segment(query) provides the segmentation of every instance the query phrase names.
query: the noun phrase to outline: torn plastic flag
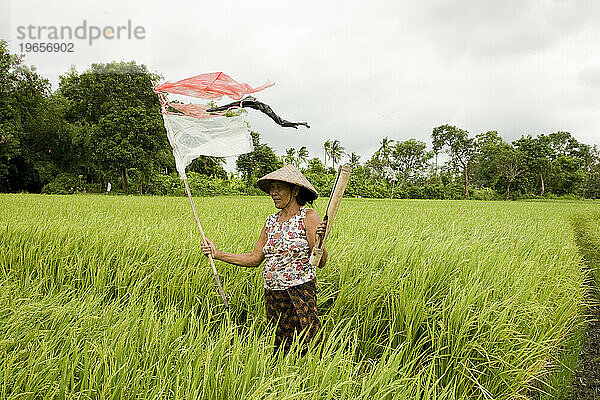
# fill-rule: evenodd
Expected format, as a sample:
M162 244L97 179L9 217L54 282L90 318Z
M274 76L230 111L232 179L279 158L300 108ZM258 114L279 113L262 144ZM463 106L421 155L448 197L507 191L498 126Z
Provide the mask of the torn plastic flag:
M169 141L173 150L177 169L182 179L186 178L185 169L193 160L202 155L221 157L240 155L252 151L253 147L251 137L248 131L247 126L242 117L220 117L202 120L187 116L171 114L162 114Z
M168 106L185 114L189 116L201 119L210 118L217 116L218 115L212 115L205 111L210 107L209 105L195 104L170 103L167 103ZM224 112L218 114L220 115L224 114Z
M199 75L172 83L168 81L156 87L154 92L158 91L189 96L211 100L219 100L225 95L235 100L240 100L244 95L257 92L274 85L274 83L269 81L260 86L253 88L246 83L239 83L224 73L222 72L214 72Z

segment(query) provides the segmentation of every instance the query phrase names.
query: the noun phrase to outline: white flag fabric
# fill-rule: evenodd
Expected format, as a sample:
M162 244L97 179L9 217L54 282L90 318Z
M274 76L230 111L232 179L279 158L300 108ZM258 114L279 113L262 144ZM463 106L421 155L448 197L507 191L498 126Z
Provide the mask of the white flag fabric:
M182 179L186 177L185 168L195 159L201 155L221 157L233 156L251 152L253 148L252 141L247 126L242 117L220 117L202 120L184 115L162 114L169 141L172 147L176 163L176 168Z

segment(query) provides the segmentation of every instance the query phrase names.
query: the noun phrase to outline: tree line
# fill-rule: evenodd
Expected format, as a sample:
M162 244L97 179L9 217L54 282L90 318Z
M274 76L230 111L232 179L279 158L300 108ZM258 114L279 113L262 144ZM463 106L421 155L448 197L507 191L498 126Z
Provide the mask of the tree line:
M0 191L46 193L105 192L110 181L114 192L173 195L184 194L176 172L171 149L166 138L159 104L151 86L161 78L134 62L116 62L92 65L82 73L72 69L61 75L57 90L52 92L49 82L23 63L23 57L8 53L6 42L0 42ZM255 151L239 156L236 161L237 175L225 173L223 159L202 156L190 165L190 185L197 195L242 194L259 194L255 184L259 177L288 163L297 165L321 193L327 195L333 186L336 165L349 162L354 169L346 194L360 197L506 199L561 196L598 198L600 194L600 157L597 147L580 142L568 132L558 131L547 134L525 135L509 144L494 130L472 136L460 127L441 125L431 131L431 149L422 141L416 139L400 140L383 138L374 154L362 164L357 153L347 151L339 139L325 139L321 154L311 157L306 146L286 149L285 154L277 155L267 143L262 142L258 132L251 131Z

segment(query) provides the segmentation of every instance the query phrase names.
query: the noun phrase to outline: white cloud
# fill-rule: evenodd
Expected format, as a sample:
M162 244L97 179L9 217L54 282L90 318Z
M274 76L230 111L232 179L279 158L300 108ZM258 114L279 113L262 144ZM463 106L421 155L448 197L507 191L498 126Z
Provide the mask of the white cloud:
M595 65L587 67L582 70L578 73L578 83L585 88L596 88L596 89L600 88L600 63L599 65Z

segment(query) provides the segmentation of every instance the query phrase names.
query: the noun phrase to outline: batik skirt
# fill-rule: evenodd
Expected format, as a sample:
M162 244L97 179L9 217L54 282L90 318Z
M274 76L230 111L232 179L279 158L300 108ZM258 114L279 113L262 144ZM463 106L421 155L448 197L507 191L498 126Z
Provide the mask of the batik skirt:
M320 341L319 332L321 324L317 314L316 291L316 278L306 283L288 288L284 290L273 290L265 289L265 300L267 320L272 324L277 324L275 342L275 351L283 346L286 353L289 349L295 333L304 335L306 345L312 341Z

